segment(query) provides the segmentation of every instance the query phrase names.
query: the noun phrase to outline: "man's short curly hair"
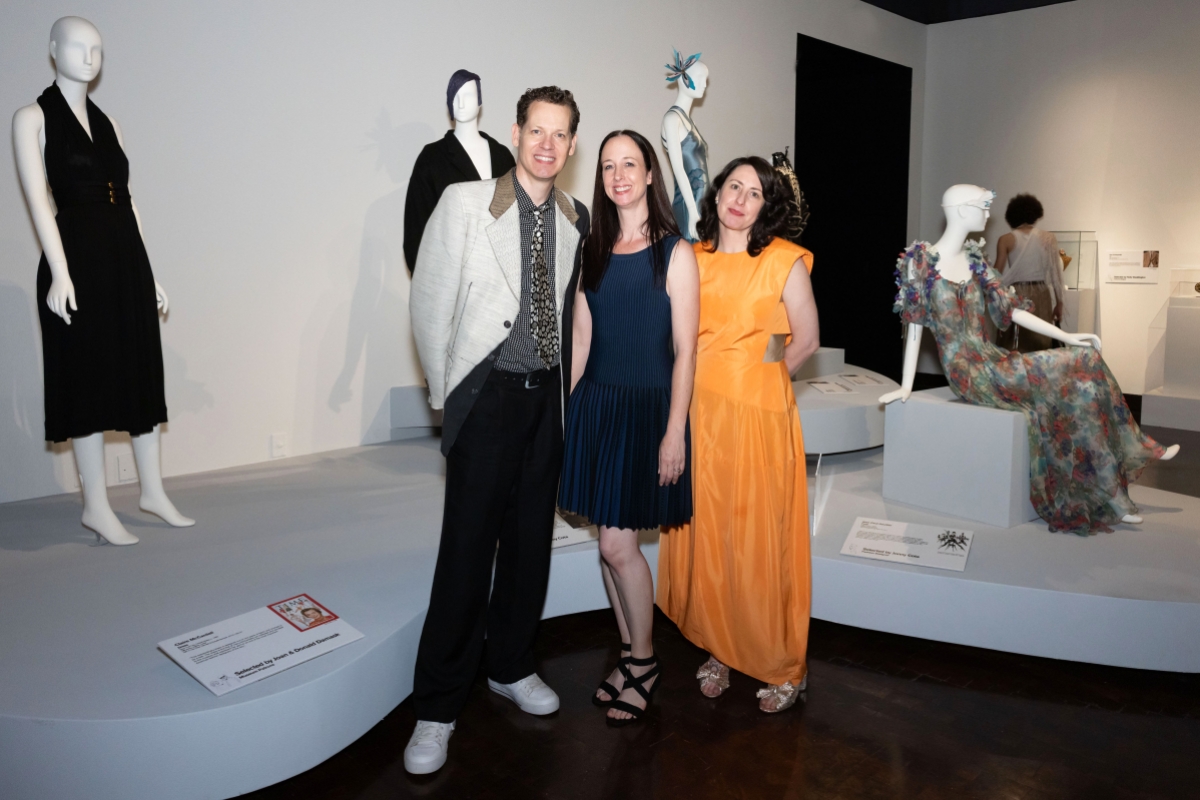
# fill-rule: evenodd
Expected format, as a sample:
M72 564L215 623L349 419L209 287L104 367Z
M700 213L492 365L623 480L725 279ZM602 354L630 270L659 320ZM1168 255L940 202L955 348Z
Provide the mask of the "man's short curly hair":
M1014 229L1026 224L1033 225L1044 216L1043 206L1033 194L1021 193L1013 197L1006 206L1005 219L1009 226Z
M719 244L719 221L717 211L717 196L732 172L742 165L752 165L762 186L764 203L750 231L748 253L752 257L757 257L773 238L783 236L786 231L790 213L791 189L784 184L777 171L765 160L758 156L747 156L734 159L715 177L700 204L700 218L697 224L697 233L710 252L715 252Z
M580 113L573 96L571 92L556 86L547 86L527 89L518 101L516 121L519 127L524 127L528 116L528 111L532 103L539 101L566 107L571 110L570 127L570 133L575 136L580 120Z

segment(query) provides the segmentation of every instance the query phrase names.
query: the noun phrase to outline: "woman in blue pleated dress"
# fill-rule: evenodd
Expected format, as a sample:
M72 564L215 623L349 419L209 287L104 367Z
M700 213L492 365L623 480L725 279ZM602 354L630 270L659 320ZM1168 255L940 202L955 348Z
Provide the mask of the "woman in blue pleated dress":
M609 134L602 143L596 177L591 230L584 250L582 274L575 302L573 337L572 390L566 414L564 462L559 507L584 516L599 527L603 579L621 633L622 653L615 670L596 692L592 702L606 709L610 725L624 725L640 720L658 683L659 668L652 644L654 590L651 571L638 546L637 530L686 523L692 516L688 413L694 377L699 311L699 275L693 249L679 236L654 150L643 135L623 129Z

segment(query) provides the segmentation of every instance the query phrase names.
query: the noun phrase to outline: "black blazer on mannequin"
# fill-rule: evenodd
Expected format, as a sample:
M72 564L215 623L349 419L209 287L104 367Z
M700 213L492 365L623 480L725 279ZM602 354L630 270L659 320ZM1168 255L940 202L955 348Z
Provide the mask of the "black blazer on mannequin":
M480 176L471 159L451 129L441 140L426 145L416 160L407 190L404 221L403 251L410 273L414 271L421 239L426 225L445 189L451 184L489 179L503 175L515 167L515 161L509 149L485 133L481 133L488 143L490 152L492 175Z

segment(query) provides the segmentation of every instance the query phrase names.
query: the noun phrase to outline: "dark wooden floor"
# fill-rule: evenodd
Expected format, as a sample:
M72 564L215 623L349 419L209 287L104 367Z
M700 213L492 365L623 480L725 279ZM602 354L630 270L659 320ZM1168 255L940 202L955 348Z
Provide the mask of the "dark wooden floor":
M610 611L556 618L543 623L538 644L539 672L561 695L562 709L550 717L534 719L489 692L481 673L452 740L447 767L431 777L413 778L403 770L403 749L415 723L411 703L405 702L358 741L312 771L248 796L257 800L365 800L411 798L615 798L637 800L856 798L991 798L1041 800L1052 798L1200 798L1200 676L1139 671L1041 659L907 638L814 621L810 638L810 688L806 702L773 717L756 710L756 681L735 672L731 689L715 702L702 697L692 676L705 656L659 613L654 641L666 673L647 722L621 730L609 730L588 696L615 662L617 638ZM1185 449L1175 461L1149 467L1141 483L1200 497L1200 434L1148 429L1165 443L1181 442Z

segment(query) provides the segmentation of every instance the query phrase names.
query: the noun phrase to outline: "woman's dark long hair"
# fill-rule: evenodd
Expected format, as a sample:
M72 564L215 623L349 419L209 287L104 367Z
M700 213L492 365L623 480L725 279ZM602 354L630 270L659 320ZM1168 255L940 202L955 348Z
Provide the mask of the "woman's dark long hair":
M631 130L617 130L608 134L601 143L596 173L590 233L584 247L582 273L582 281L585 288L594 292L599 289L615 244L620 234L620 222L616 206L605 192L603 176L603 153L605 145L614 137L627 136L639 147L651 178L646 197L648 208L646 235L650 247L655 287L664 287L670 255L663 253L660 244L667 236L680 234L665 190L663 176L653 146L643 135Z
M717 210L717 195L733 171L743 165L751 165L755 170L762 187L764 204L751 228L748 245L748 254L752 257L757 257L773 238L785 236L790 212L791 193L774 168L763 158L756 156L747 156L734 159L728 163L712 182L701 202L697 233L709 252L715 252L719 244L719 222Z

